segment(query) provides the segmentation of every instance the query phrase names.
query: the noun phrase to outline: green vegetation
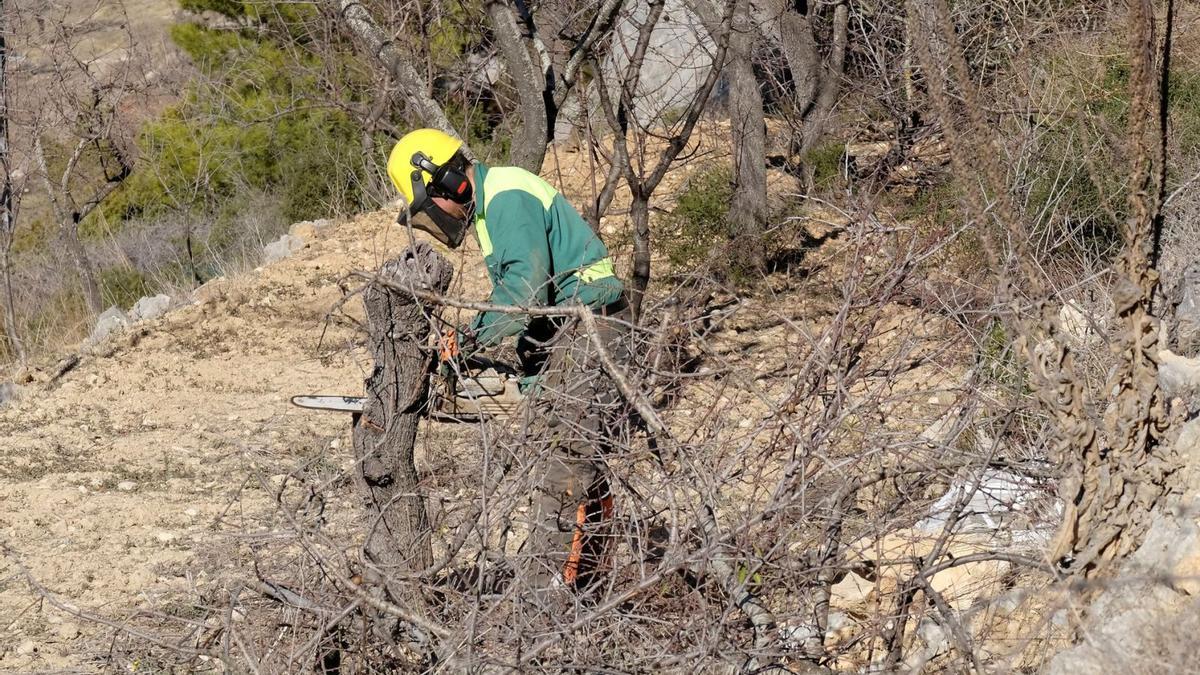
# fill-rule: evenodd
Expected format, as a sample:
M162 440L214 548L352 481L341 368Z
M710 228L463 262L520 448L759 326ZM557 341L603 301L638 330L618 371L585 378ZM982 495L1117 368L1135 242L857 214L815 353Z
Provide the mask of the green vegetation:
M226 31L213 31L194 24L179 24L172 29L172 38L208 76L192 85L180 103L144 129L140 141L142 157L138 170L104 206L100 223L161 216L165 211L203 212L223 222L242 208L251 193L279 194L283 204L281 214L286 222L353 212L364 206L360 128L341 109L313 102L324 100L317 63L269 42ZM344 74L355 75L349 67Z
M831 188L842 174L842 165L845 149L844 143L838 141L832 141L819 145L808 152L803 159L805 165L810 169L815 187L824 190Z
M1124 173L1110 170L1127 161L1124 155L1125 132L1130 104L1128 60L1110 57L1090 88L1072 94L1081 104L1082 114L1070 116L1041 130L1035 154L1027 165L1031 176L1025 204L1026 211L1037 224L1033 237L1057 242L1100 259L1107 259L1122 246L1121 225L1126 216L1128 189ZM1167 105L1170 122L1170 141L1180 153L1193 154L1200 148L1200 72L1173 70L1170 75Z
M127 309L141 297L151 294L151 285L141 273L130 267L111 267L100 271L100 284L103 301L106 306L115 305Z
M718 166L696 173L690 177L679 197L676 207L669 219L669 225L673 234L663 242L670 262L677 266L692 264L704 258L716 243L727 240L731 233L727 215L733 192L731 169L725 166Z

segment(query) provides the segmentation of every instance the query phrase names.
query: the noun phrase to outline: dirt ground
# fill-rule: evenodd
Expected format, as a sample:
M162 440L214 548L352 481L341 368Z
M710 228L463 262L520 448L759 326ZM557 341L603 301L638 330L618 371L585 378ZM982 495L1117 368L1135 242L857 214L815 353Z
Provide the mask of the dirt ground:
M54 382L45 382L52 371L27 370L18 400L0 409L0 502L0 671L25 671L80 666L82 655L98 647L87 639L101 630L56 609L27 584L26 571L52 594L82 608L119 618L153 597L157 590L195 583L189 564L234 503L237 511L270 510L271 503L259 486L241 484L256 468L314 445L338 445L350 426L341 415L305 412L290 405L289 396L304 393L360 393L364 375L350 319L325 320L342 296L337 283L353 270L372 269L406 244L389 213L378 213L330 226L291 258L235 279L214 279L196 292L195 302L143 323L83 354L79 365ZM468 250L448 255L460 265L456 292L486 298L486 280L478 265L463 273L461 264L479 253ZM346 306L351 314L359 311L356 298Z
M105 657L114 629L103 621L123 622L141 611L162 611L174 596L204 597L204 589L227 588L248 575L255 542L272 535L273 489L286 481L287 467L310 461L332 461L349 474L349 420L340 414L307 412L289 405L290 396L306 393L361 394L366 358L355 323L362 302L355 296L341 306L345 291L360 284L350 273L374 269L408 244L408 233L394 224L394 212L381 211L343 222L292 227L306 245L287 259L240 275L210 281L161 318L137 324L94 347L80 349L80 362L57 379L53 362L19 373L20 396L0 410L0 672L96 669ZM713 337L711 346L737 376L719 390L691 392L665 419L684 428L690 420L724 419L709 431L753 444L753 428L771 414L765 401L783 398L791 376L778 368L799 345L789 344L788 333L816 335L841 302L828 280L791 278L785 274L767 281ZM956 376L933 369L911 372L912 391L896 399L914 425L936 418L948 403L930 395ZM472 239L458 252L442 250L457 267L451 295L485 300L490 287ZM581 203L587 199L586 182L576 176L582 153L562 152L550 156L545 174ZM896 307L887 334L910 336L939 331L915 310ZM622 274L629 255L620 243L624 194L619 196L604 226ZM347 488L344 503L328 505L330 520L350 523L357 511ZM433 427L422 442L430 447L455 445L454 431ZM667 178L663 203L668 203L695 165ZM831 227L832 216L810 218L809 230Z

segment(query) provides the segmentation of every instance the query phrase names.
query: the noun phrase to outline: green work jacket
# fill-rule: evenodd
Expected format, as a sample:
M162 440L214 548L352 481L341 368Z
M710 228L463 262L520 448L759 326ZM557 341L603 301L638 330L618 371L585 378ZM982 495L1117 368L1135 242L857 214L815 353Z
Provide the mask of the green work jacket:
M557 306L576 302L598 309L619 300L623 286L616 276L608 250L589 225L558 191L537 175L518 167L489 167L477 162L475 166L475 231L493 287L490 302L497 305L529 307ZM481 344L492 347L508 336L523 332L530 320L529 315L483 312L476 317L471 326Z

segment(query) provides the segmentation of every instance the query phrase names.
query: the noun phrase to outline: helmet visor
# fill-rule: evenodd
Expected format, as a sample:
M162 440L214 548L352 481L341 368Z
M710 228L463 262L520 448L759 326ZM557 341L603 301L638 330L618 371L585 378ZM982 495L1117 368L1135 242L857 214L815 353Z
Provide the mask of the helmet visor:
M421 171L413 171L411 178L414 198L409 210L413 227L429 233L440 242L453 249L461 245L467 230L467 222L449 215L436 205L429 196L421 179ZM414 217L423 213L427 218Z

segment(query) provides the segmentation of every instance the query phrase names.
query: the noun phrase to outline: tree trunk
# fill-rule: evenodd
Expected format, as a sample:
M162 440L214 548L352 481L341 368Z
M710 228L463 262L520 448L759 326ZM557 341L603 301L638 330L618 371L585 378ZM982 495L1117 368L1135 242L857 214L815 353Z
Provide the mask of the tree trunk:
M630 215L632 221L634 234L634 246L632 270L632 286L630 294L631 311L635 323L640 320L644 296L649 284L651 265L650 237L648 195L644 195L635 190L633 194Z
M843 0L834 7L832 32L828 56L822 61L818 51L811 15L816 8L816 3L800 2L796 8L787 3L780 14L779 25L781 42L784 46L784 54L796 85L795 104L801 127L799 138L794 141L794 150L803 166L807 187L811 190L813 186L812 168L807 165L806 156L813 150L824 134L825 127L839 94L847 44L849 12L847 4Z
M10 255L14 237L16 219L8 136L7 44L5 39L7 26L4 2L0 0L0 169L3 173L0 178L4 182L0 188L0 276L3 282L4 318L4 330L10 357L18 361L24 361L25 357L16 322Z
M521 126L514 136L509 161L514 164L535 173L540 172L549 135L549 121L553 114L553 99L547 90L547 75L534 60L535 51L530 43L533 37L522 36L515 11L505 0L492 0L487 3L487 11L505 67L518 93Z
M404 590L399 580L432 566L431 531L414 459L414 447L421 411L426 400L431 354L422 348L431 329L425 306L409 294L375 282L364 293L370 347L376 366L366 381L367 399L363 413L357 418L353 432L353 444L357 463L356 482L367 502L365 552L368 560L376 567L389 593L399 600L411 600L416 596L412 589ZM444 292L452 278L452 264L422 241L381 266L380 276L393 284Z
M94 316L99 315L104 309L100 286L93 266L79 238L78 227L78 222L71 218L67 218L60 222L60 239L77 272L80 284L88 310Z
M765 155L765 120L761 92L752 67L752 60L756 31L750 12L750 0L738 0L735 11L729 50L730 58L727 68L727 76L729 81L731 137L734 153L733 176L734 184L729 216L738 266L748 271L761 268L763 261L762 231L767 217Z
M383 64L399 87L407 106L418 115L425 124L457 137L457 133L441 106L426 93L426 87L422 78L388 34L376 22L364 5L356 0L337 0L335 7L346 29L363 50Z

